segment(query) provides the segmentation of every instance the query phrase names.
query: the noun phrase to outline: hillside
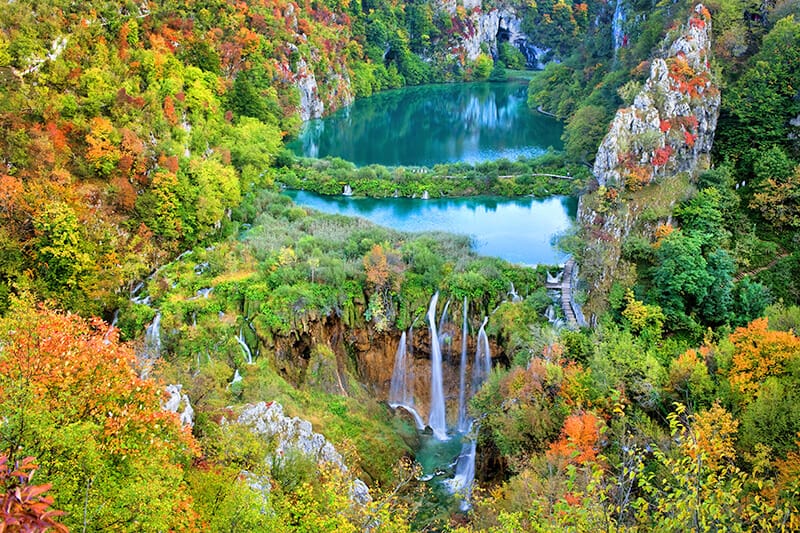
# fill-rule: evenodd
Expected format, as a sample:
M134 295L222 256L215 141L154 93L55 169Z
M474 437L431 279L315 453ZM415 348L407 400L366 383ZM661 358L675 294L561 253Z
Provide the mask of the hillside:
M458 0L167 2L7 2L0 7L0 470L3 526L56 531L495 531L800 530L798 470L800 427L800 278L800 10L794 1L714 0L710 2ZM359 168L340 160L298 160L285 146L304 120L325 115L380 90L419 84L505 78L505 69L531 69L528 103L565 121L564 151L528 161L438 165L432 170ZM473 253L468 238L437 233L409 234L293 205L276 183L339 195L344 183L364 195L576 194L581 200L575 231L559 239L581 268L573 298L583 306L592 328L570 328L545 285L558 266L523 267Z

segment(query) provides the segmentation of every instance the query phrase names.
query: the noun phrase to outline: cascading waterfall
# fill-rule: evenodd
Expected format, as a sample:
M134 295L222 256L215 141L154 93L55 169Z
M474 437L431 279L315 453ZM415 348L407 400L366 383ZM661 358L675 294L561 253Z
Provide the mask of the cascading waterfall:
M472 487L475 476L476 438L468 438L464 442L456 464L455 474L453 478L444 482L452 494L457 494L461 496L460 507L462 511L468 510L471 506L470 502ZM471 421L467 432L472 432L472 423Z
M515 288L513 281L511 282L510 283L510 289L508 293L508 296L510 296L512 302L518 302L522 300L522 299L516 291Z
M616 4L612 22L612 44L615 57L618 50L620 48L624 45L625 38L623 29L623 25L626 19L626 15L623 4L624 0L616 0Z
M401 408L407 411L414 418L417 429L423 430L425 426L424 421L414 407L413 388L413 369L408 348L407 336L406 332L403 332L396 352L394 368L390 387L389 400L389 406L395 409ZM413 339L413 329L409 329L410 335Z
M463 432L467 430L466 395L466 373L467 359L468 311L468 302L465 295L463 305L462 329L461 350L461 355L459 373L459 395L458 418L458 431Z
M241 347L244 354L246 358L246 362L248 365L253 364L253 359L251 350L249 346L248 346L244 337L243 326L241 326L238 336L236 337L237 341Z
M160 324L161 318L161 312L157 311L153 321L147 327L145 333L145 342L143 355L147 358L153 360L159 356L161 349Z
M461 496L460 508L465 511L470 508L471 493L475 475L476 441L473 435L473 420L467 418L465 423L467 427L465 432L469 435L462 445L461 451L457 460L454 477L446 482L450 492ZM473 395L478 391L487 378L491 371L491 353L485 329L489 317L485 317L479 329L473 369L471 393Z
M431 299L428 314L428 318L430 330L431 358L431 403L428 424L431 428L435 437L440 440L447 440L446 416L443 386L442 367L442 359L437 330L437 326L435 316L439 293L437 291Z
M477 338L475 355L472 372L472 394L476 393L488 376L491 371L491 357L488 339L485 330L485 326L488 321L488 317L485 317L480 327Z

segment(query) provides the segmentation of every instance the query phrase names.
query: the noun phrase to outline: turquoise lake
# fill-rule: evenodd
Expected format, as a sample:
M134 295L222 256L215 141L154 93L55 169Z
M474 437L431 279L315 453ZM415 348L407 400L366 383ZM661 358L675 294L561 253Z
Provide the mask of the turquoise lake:
M298 204L325 212L365 218L378 224L402 231L440 231L472 236L474 250L481 255L497 256L510 262L527 265L563 263L564 256L551 245L552 238L568 229L574 219L578 200L568 197L552 197L548 199L487 197L453 198L424 200L420 199L396 198L373 199L338 196L325 196L305 191L291 190L284 192Z
M477 83L433 85L392 90L359 100L327 117L307 122L303 127L299 137L287 145L298 155L313 157L337 156L361 166L371 164L418 166L431 166L438 163L453 162L475 163L503 158L534 157L542 154L550 147L560 150L563 144L560 138L563 131L562 123L527 108L527 84L523 82L491 83Z

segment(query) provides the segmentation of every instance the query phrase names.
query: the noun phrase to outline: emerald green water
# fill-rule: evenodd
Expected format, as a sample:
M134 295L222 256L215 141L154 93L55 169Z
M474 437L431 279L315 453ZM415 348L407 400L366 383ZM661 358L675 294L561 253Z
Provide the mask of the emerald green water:
M561 149L563 144L560 138L563 130L560 122L531 110L527 106L527 85L523 82L430 85L393 90L362 99L328 117L307 122L298 138L288 145L296 154L311 157L337 156L361 166L369 164L425 166L448 162L462 162L473 163L504 158L515 160L520 156L533 157L540 155L549 147Z
M481 255L496 256L511 262L529 265L562 263L565 257L551 244L553 236L568 229L577 212L577 201L569 197L551 197L546 199L489 197L450 198L425 200L404 198L375 199L338 196L325 196L310 192L291 190L285 192L295 203L325 212L365 218L378 224L402 231L439 231L472 236L474 250Z

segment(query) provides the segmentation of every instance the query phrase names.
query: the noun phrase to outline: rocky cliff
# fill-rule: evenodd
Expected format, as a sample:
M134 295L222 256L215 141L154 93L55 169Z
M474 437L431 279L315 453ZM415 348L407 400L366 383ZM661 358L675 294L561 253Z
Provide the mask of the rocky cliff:
M578 218L588 246L581 260L592 303L602 301L613 280L625 274L626 265L620 261L623 241L634 231L649 239L658 225L658 216L668 217L672 206L685 192L685 187L699 172L708 167L720 105L720 93L709 64L711 45L711 21L709 11L700 4L695 9L685 26L665 42L661 56L651 60L649 76L634 99L632 106L619 110L599 148L593 170L598 190L581 198ZM641 215L646 209L651 215L644 221ZM589 310L598 309L597 305L588 305ZM655 203L661 206L657 211L652 208Z
M498 55L498 43L505 41L516 47L525 55L528 68L543 68L542 57L549 51L535 43L522 31L522 16L512 4L504 2L483 2L479 0L463 0L462 5L467 15L459 32L452 37L448 51L453 56L473 61L481 54L484 45L495 59ZM440 8L448 12L451 16L455 15L458 7L455 0L446 0L440 4Z

